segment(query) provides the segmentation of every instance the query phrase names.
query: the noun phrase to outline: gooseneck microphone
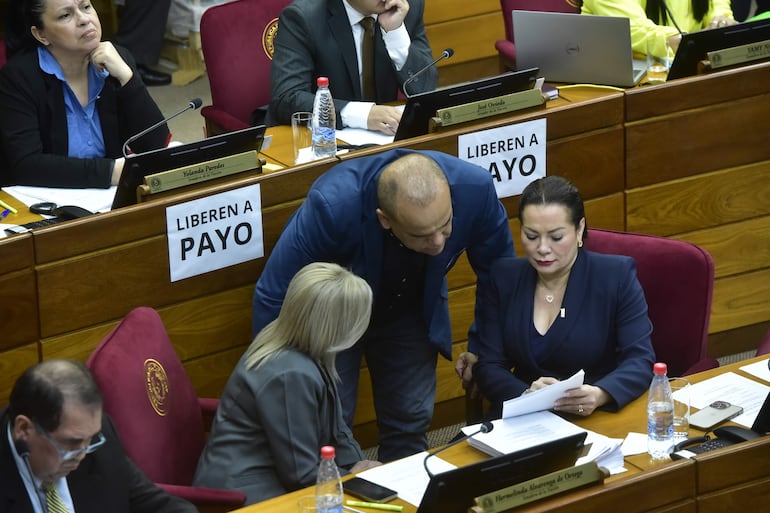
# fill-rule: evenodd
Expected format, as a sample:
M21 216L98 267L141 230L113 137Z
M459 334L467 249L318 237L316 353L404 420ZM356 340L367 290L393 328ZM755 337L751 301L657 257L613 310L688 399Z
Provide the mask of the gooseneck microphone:
M196 110L202 106L202 100L199 98L194 98L189 102L187 106L177 112L144 130L128 138L123 145L122 150L123 156L126 158L128 145L141 137L165 124L172 119L189 110Z
M428 459L460 443L481 433L488 433L493 430L494 426L491 421L484 421L478 430L468 435L465 435L434 451L429 452L423 460L424 468L431 479L435 476L429 469L427 463Z
M412 75L403 83L402 88L404 94L408 99L412 96L407 89L407 85L411 83L423 73L429 69L434 66L440 61L452 57L455 51L451 48L447 48L443 50L440 56L424 67Z
M30 449L26 441L21 439L13 441L16 451L24 461L32 484L35 490L35 494L40 510L44 512L47 511L44 500L41 497L41 492L35 483L34 476L29 460Z

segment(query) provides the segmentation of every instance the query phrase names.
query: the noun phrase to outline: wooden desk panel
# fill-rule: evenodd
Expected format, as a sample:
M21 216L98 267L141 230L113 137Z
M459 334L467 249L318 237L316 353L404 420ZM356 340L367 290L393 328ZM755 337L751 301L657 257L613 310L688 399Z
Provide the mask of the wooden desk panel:
M31 234L23 234L13 237L0 239L0 323L2 335L0 339L0 351L35 342L39 337L38 327L37 292L35 288L33 242Z

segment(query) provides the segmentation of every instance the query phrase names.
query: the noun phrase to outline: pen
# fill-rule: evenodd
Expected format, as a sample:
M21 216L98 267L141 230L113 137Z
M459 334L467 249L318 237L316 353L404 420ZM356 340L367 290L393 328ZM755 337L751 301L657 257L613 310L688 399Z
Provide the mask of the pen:
M348 506L342 505L343 509L350 512L351 513L365 513L362 511Z
M17 209L16 209L13 207L4 202L5 201L0 200L0 207L1 207L10 211L11 213L16 214L18 213Z
M1 220L8 216L10 212L10 210L6 208L6 210L5 208L1 214L0 212L0 220Z
M365 502L349 500L345 503L351 506L355 506L368 508L389 511L394 511L399 512L403 510L403 506L399 505L384 504L378 503Z

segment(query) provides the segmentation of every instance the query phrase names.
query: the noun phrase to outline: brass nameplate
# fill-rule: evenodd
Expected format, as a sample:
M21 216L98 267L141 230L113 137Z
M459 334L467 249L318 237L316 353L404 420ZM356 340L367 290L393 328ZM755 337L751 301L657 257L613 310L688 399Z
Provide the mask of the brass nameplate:
M581 465L557 471L493 492L475 498L475 505L468 509L469 513L497 513L583 486L603 481L609 475L606 470L597 466L596 462L592 461Z
M766 58L770 58L770 40L765 40L754 43L708 52L707 56L712 69L716 69L724 67L753 61Z
M260 165L256 150L251 150L246 152L232 155L226 157L149 175L145 176L144 183L149 189L150 194L171 190L188 185L222 177L249 170L255 170L259 173Z
M539 88L522 91L488 99L440 109L435 112L440 121L442 126L448 126L468 121L476 120L495 115L515 111L526 108L544 104L545 100Z

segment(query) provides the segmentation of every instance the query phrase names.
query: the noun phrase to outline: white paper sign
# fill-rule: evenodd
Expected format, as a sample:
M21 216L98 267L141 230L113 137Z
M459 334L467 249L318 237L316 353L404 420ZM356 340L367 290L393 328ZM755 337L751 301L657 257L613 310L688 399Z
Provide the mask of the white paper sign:
M544 177L546 173L546 118L462 135L458 136L458 158L489 170L496 187L498 198L518 195L534 179Z
M259 258L264 256L263 234L260 183L181 204L171 206L166 209L170 278L172 282Z

